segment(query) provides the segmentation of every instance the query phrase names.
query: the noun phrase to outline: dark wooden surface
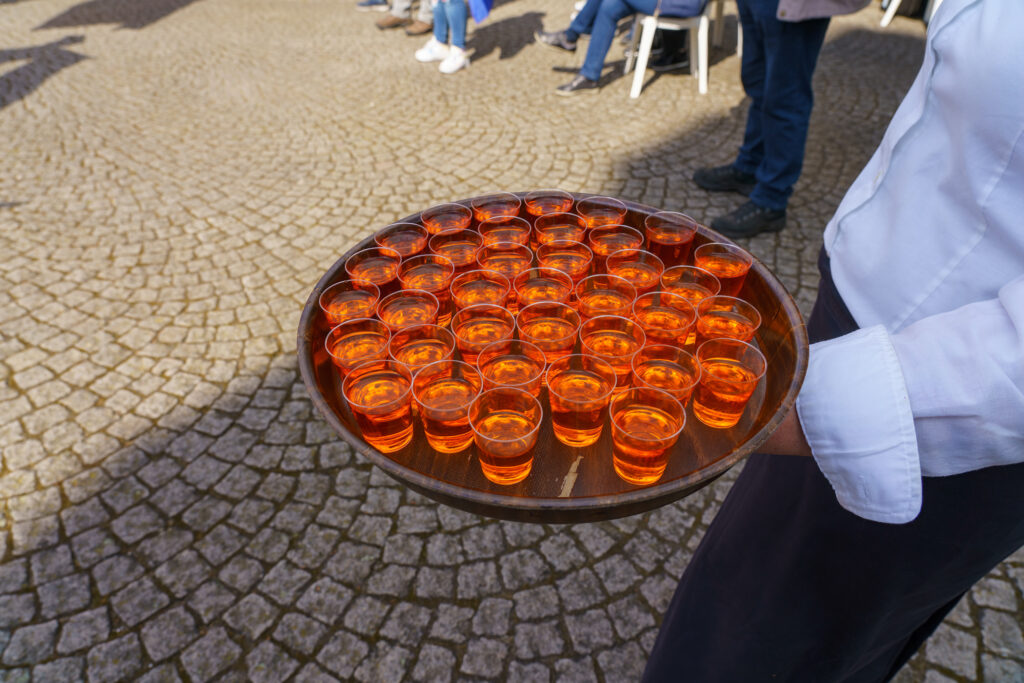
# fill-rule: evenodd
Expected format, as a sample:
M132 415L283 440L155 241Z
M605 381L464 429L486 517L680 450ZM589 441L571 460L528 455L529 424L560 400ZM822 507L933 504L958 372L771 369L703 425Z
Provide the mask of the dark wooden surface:
M530 476L515 486L501 486L488 482L481 473L474 446L459 454L441 454L428 447L418 420L413 442L400 452L384 455L363 442L340 390L340 378L322 345L329 325L318 307L318 297L327 286L347 278L343 264L348 255L373 243L372 236L352 248L325 273L311 293L302 314L298 332L298 354L301 375L315 405L336 432L366 458L414 490L446 504L491 517L538 523L564 523L608 519L642 512L684 497L714 480L762 444L794 402L808 363L805 325L794 302L779 281L756 259L739 297L751 302L764 318L755 340L768 360L768 369L738 426L725 430L712 429L699 422L687 407L687 425L672 452L666 472L657 483L643 488L623 482L613 471L610 431L606 422L600 441L583 449L565 447L553 437L546 393L541 396L546 409ZM643 231L643 218L659 209L626 201L629 211L625 223ZM696 243L729 240L702 225ZM401 221L419 222L418 213ZM459 202L468 206L470 198Z

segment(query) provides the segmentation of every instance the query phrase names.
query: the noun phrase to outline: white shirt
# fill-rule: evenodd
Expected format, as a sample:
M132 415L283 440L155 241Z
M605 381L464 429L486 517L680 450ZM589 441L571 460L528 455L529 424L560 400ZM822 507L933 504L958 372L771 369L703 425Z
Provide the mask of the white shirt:
M911 521L922 507L921 476L947 476L981 468L1024 461L1024 39L1024 1L946 0L931 20L923 66L873 156L846 195L823 235L837 289L862 330L811 347L809 370L797 403L800 420L817 462L845 508L867 519L897 523Z

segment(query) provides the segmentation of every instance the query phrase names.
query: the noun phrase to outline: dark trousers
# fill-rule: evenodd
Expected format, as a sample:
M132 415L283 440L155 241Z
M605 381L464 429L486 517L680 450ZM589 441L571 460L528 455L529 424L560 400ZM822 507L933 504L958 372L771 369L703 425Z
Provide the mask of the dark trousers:
M779 21L776 17L778 0L738 0L739 17L743 34L741 77L745 92L751 98L744 139L734 166L740 171L755 175L757 183L750 197L757 204L774 209L784 209L802 169L805 146L813 102L812 78L829 22L828 18L794 22Z
M956 476L923 479L923 510L913 522L902 525L875 523L853 515L838 505L834 492L811 458L755 454L749 459L685 571L665 617L643 678L647 682L743 683L772 682L878 682L893 677L973 584L1024 543L1024 464L987 468ZM823 261L823 279L808 327L812 342L832 338L857 328L837 293Z

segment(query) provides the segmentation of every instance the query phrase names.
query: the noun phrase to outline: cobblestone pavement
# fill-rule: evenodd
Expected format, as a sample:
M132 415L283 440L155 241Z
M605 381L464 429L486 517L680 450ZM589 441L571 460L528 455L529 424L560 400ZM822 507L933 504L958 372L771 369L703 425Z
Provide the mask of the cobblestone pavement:
M701 97L688 75L654 77L638 101L628 100L628 80L614 77L597 97L553 98L552 88L568 79L574 59L534 44L531 33L567 23L569 2L505 1L471 36L472 68L449 77L411 58L422 39L378 32L350 0L0 0L0 681L414 680L635 681L677 580L730 484L730 477L675 505L617 522L570 526L536 526L479 519L412 494L351 453L313 412L295 365L295 330L306 296L318 278L353 242L394 219L438 202L496 190L551 186L616 195L708 219L738 199L701 193L688 179L697 165L729 161L742 131L744 111L733 50L715 50L708 95ZM814 260L824 223L876 143L920 61L924 28L904 18L882 32L877 7L834 22L821 58L806 167L784 233L753 239L748 245L779 274L806 312L815 290ZM1024 553L1017 553L976 587L899 677L899 681L1024 681Z

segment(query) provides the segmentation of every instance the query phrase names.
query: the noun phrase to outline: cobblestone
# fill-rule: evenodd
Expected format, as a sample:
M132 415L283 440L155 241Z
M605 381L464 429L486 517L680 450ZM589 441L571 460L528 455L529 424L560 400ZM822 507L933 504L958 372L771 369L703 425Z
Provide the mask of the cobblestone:
M419 41L375 30L345 3L248 3L238 0L150 3L77 0L0 1L0 159L0 589L0 681L277 681L281 680L552 681L636 680L680 575L730 487L735 471L692 497L649 513L611 522L553 526L487 520L413 494L357 455L317 415L297 371L294 337L299 313L316 281L348 248L375 229L432 204L493 191L547 186L621 196L708 219L737 200L703 193L689 180L695 167L728 161L741 137L744 112L731 13L724 46L713 48L709 94L700 97L686 74L658 74L635 101L618 75L587 103L548 97L570 63L534 46L533 31L559 23L540 0L498 4L485 24L469 27L474 68L446 78L411 59ZM883 31L877 5L857 14L833 19L815 78L816 101L803 175L790 204L787 230L748 241L808 314L817 286L815 261L824 225L873 149L922 59L922 22L900 17ZM1024 549L974 586L896 679L901 683L980 680L1024 683Z

